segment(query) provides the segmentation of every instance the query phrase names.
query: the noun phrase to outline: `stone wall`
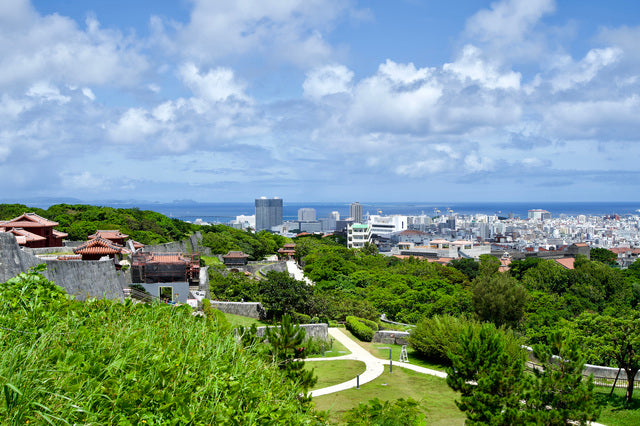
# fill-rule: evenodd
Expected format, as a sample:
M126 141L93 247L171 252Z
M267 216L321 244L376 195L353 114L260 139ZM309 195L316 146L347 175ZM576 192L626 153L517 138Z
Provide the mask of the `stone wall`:
M22 251L36 255L48 254L53 253L65 253L73 255L74 253L72 247L53 247L33 248L29 248L25 247Z
M43 275L65 289L67 293L76 296L76 300L84 300L90 297L123 300L123 288L125 284L124 273L116 271L113 261L64 261L50 260L44 261L31 254L24 251L19 247L13 235L8 233L0 233L0 282L4 282L36 265L46 263L47 269Z
M214 308L226 313L248 317L262 320L266 318L266 311L260 303L256 302L233 302L215 301L211 301L211 306Z
M199 252L203 255L210 255L210 249L207 247L203 247L199 244L202 239L202 234L198 231L197 231L187 239L163 244L153 245L146 245L142 250L143 252L150 253L173 253L177 252L184 253L192 253Z
M407 340L410 333L408 332L388 330L380 330L375 333L372 342L379 343L390 344L409 345Z
M324 323L320 324L301 324L300 327L304 328L306 332L306 338L310 337L315 340L328 341L328 325ZM266 327L257 327L257 335L260 337L264 335Z
M594 378L602 378L614 380L618 374L618 368L600 366L588 364L584 364L583 369L583 375L586 376L593 374ZM536 365L540 364L539 360L534 356L533 348L526 346L522 346L527 352L528 361L532 364ZM619 373L618 380L627 380L626 372L622 369ZM640 380L640 370L636 375L634 380ZM553 358L560 359L554 355Z

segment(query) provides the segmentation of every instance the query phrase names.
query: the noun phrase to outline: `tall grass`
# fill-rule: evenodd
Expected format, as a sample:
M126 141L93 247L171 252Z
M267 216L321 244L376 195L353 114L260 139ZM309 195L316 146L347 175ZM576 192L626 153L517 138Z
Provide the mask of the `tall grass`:
M149 305L103 301L78 302L67 301L58 303L35 303L29 308L7 303L0 310L0 343L0 424L86 424L262 424L266 423L303 424L317 421L310 410L298 402L299 388L290 382L285 382L281 373L249 348L241 349L232 333L219 330L215 321L193 316L190 307L174 307L157 303Z

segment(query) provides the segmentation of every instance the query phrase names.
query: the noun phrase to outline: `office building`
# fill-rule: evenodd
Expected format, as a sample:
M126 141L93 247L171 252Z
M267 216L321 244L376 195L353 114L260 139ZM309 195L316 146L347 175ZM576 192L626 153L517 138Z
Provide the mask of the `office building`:
M255 199L255 221L256 231L265 230L271 230L272 227L280 225L283 223L283 200L280 198L275 198L269 199L265 197Z
M316 221L316 210L312 208L302 208L298 210L298 221L305 222L311 222Z
M350 205L350 215L354 222L357 223L362 223L363 219L363 210L362 206L359 202L355 202Z

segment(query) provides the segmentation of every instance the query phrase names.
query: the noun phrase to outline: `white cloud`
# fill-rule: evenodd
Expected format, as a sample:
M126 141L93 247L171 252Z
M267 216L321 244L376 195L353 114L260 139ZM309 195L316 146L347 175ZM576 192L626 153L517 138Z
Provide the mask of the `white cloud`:
M48 83L49 82L40 81L31 86L26 93L27 96L38 99L41 101L49 101L56 102L59 104L65 104L69 102L71 98L70 97L61 95L61 94L58 88Z
M498 70L497 65L488 63L482 59L480 49L471 45L466 45L463 50L461 55L455 62L444 64L442 70L451 72L464 82L467 79L476 82L489 89L520 89L521 74L511 71L501 74Z
M555 11L555 0L503 0L491 4L490 10L480 10L467 21L467 32L483 41L497 42L503 44L515 44L522 40L527 33L535 26L542 16Z
M389 131L412 131L429 128L435 106L442 95L442 87L432 75L433 70L425 68L417 68L412 64L398 64L388 59L384 64L380 65L376 74L363 80L357 84L354 93L354 100L349 112L349 116L352 121L373 129Z
M588 83L596 77L599 71L619 61L623 54L622 49L610 47L603 49L591 49L581 61L574 63L570 57L565 56L562 66L558 74L551 78L551 83L554 91L561 91L570 89L579 84Z
M82 92L86 97L92 101L93 101L96 99L95 95L91 89L86 87L84 88L82 88Z
M316 68L308 72L305 80L303 84L304 94L307 97L316 99L328 95L340 93L347 93L351 91L351 82L353 78L353 72L343 65L328 65Z
M90 84L124 86L129 86L137 82L140 75L147 67L147 61L132 44L133 40L127 39L117 31L101 29L97 20L93 18L86 19L86 29L80 29L72 19L55 14L41 17L26 1L3 2L6 7L0 7L0 68L0 88L7 90L31 85L34 80L47 81L59 84L82 85Z
M201 74L198 68L192 63L187 63L180 67L180 75L185 84L189 87L196 96L211 102L222 102L234 97L236 100L249 101L248 97L244 92L245 86L236 80L232 69L219 67L214 69L209 70L206 74Z
M115 125L109 128L109 135L112 140L117 143L139 143L144 142L147 137L156 133L159 129L158 123L149 115L147 111L141 108L131 108L125 112Z
M328 44L323 35L339 17L346 15L351 10L350 3L339 0L240 0L227 2L203 0L195 0L189 23L177 29L177 39L173 40L167 37L164 25L156 20L154 26L164 43L170 45L175 52L200 63L211 63L214 59L230 55L241 55L251 52L257 52L302 66L316 65L327 61L333 55L333 48Z

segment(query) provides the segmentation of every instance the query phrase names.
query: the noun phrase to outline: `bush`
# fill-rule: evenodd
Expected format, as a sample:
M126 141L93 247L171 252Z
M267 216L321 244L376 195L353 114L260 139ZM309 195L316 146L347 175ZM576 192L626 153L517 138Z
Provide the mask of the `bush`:
M346 328L355 336L360 340L368 342L372 341L374 335L377 328L376 324L376 330L367 325L364 321L370 321L356 317L352 316L348 316L346 319Z
M310 316L305 314L294 312L291 315L293 321L299 324L308 324L312 323L312 320Z
M410 334L408 339L411 346L420 354L432 360L451 365L450 354L458 355L460 351L460 336L468 330L477 331L482 327L481 323L463 317L443 316L436 316L432 318L426 318L421 321ZM510 356L515 357L520 356L522 342L514 333L501 327L497 329L501 334L506 344L505 350Z
M470 325L468 320L445 315L446 316L435 316L431 318L425 318L419 322L409 336L408 340L411 346L420 354L432 360L443 363L450 364L448 352L456 352L456 346L458 345L460 333Z

